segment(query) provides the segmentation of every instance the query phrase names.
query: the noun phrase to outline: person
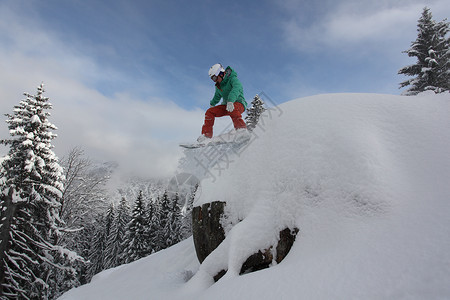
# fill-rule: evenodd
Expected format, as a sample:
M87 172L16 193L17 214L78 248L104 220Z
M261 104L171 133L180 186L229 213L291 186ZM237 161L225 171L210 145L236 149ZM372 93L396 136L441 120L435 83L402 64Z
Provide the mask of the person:
M206 111L204 124L202 128L202 135L196 140L202 143L207 141L212 138L214 122L216 117L230 116L233 122L234 127L237 132L247 132L247 128L246 124L242 118L242 114L248 105L244 97L242 85L237 76L237 74L229 65L225 70L219 62L210 68L208 74L212 81L215 82L215 92L214 96L210 102L210 108ZM217 105L221 99L223 99L221 105Z

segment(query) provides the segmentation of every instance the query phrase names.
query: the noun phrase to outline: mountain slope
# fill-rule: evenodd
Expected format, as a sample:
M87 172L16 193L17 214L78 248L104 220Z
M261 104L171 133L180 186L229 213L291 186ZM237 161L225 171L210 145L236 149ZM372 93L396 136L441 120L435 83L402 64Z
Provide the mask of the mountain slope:
M166 250L128 265L101 273L90 284L68 292L61 299L220 299L424 299L450 298L450 199L450 151L450 94L424 94L414 97L367 94L332 94L297 99L279 106L255 132L256 139L241 153L227 153L227 163L207 174L203 170L191 170L197 177L202 177L201 195L196 201L196 205L215 200L227 201L228 219L223 221L228 237L199 267L190 239ZM266 270L238 276L240 265L252 253L275 243L280 229L297 226L300 231L292 250L283 262ZM228 269L227 275L213 285L212 276L222 268Z

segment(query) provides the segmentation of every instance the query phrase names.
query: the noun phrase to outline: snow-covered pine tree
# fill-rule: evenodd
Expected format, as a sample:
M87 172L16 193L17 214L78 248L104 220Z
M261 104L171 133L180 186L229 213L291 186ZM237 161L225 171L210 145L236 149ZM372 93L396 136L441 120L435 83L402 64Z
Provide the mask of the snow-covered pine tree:
M49 288L55 285L55 277L62 273L66 276L73 277L75 272L73 266L74 260L83 260L76 253L55 244L60 233L62 223L58 214L63 187L63 172L53 151L51 141L57 136L52 131L57 129L48 119L50 115L49 111L52 107L47 98L43 96L44 88L40 85L35 96L25 93L26 98L14 107L14 115L7 114L7 122L11 136L9 140L2 140L1 143L9 146L10 150L2 165L0 203L1 207L0 236L0 299L47 299L57 296L57 291L53 291Z
M439 58L437 70L437 84L438 90L435 92L441 92L450 91L450 35L448 38L447 36L450 31L450 23L445 19L442 21L437 23L435 27L436 29L437 35L441 37L438 42L437 50L437 54Z
M156 211L158 224L157 231L155 249L156 252L166 248L167 247L166 240L168 239L168 235L165 230L167 222L167 216L170 210L170 206L169 199L167 192L165 192L162 196L158 196L156 207Z
M189 195L185 196L188 197L188 203L185 211L182 215L182 220L181 233L182 239L185 239L192 235L192 213L194 200L199 187L199 184L195 184L197 185L193 186Z
M147 235L148 219L146 218L146 214L143 194L141 190L135 202L130 222L127 224L124 238L123 243L123 248L122 259L125 263L129 263L139 259L148 255L152 252L149 243L149 238Z
M87 268L85 276L85 282L88 283L93 276L103 270L104 264L104 254L106 246L107 237L105 228L106 218L108 218L104 215L100 215L96 224L97 226L94 231L91 241L91 246L88 250L89 252L88 257L90 262Z
M177 203L178 199L172 199L168 196L168 192L166 190L165 192L160 200L160 204L158 212L158 219L159 223L157 243L156 247L158 251L169 247L174 244L174 240L179 239L178 237L181 233L181 213L178 207ZM175 204L177 209L173 208ZM175 212L178 211L178 213Z
M174 198L170 199L170 208L169 212L167 216L167 221L165 229L167 233L166 248L171 246L181 241L182 239L182 234L181 230L182 226L182 217L180 208L178 204L179 202L179 196L177 192Z
M105 269L107 269L118 266L124 263L122 254L123 252L123 242L125 234L125 230L126 226L130 220L129 209L126 198L122 197L116 211L116 215L113 224L112 224L106 247L105 262Z
M113 203L111 203L107 210L105 215L100 217L96 225L97 225L92 240L92 245L90 249L89 258L90 263L88 268L86 281L90 281L91 278L96 274L105 269L105 260L107 242L111 232L111 228L113 223L115 219L115 209Z
M403 93L407 95L415 95L424 91L431 90L437 93L450 90L449 71L449 57L450 45L449 40L446 36L449 31L449 24L446 20L436 23L432 18L432 14L429 8L425 7L421 17L418 21L418 35L416 40L411 44L411 48L405 51L410 57L417 57L417 62L413 65L407 66L399 70L397 73L415 77L405 81L400 84L400 88L411 86Z
M158 207L159 197L156 202L152 199L148 202L146 212L146 218L148 222L146 229L146 234L148 238L148 242L151 253L159 251L158 244L160 223L159 220Z
M264 103L259 96L260 95L256 95L253 99L251 103L251 107L249 108L247 112L247 116L245 117L247 128L249 131L253 131L253 130L256 126L259 120L261 114L266 110L264 107Z

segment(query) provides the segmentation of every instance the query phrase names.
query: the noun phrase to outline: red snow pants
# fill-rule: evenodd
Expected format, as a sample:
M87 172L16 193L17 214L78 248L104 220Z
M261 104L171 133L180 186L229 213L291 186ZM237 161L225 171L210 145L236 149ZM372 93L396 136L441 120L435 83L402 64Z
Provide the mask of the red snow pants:
M220 105L212 107L207 110L205 114L205 120L204 124L202 128L202 134L209 138L213 137L213 128L214 122L216 117L222 117L228 115L230 116L233 122L235 129L246 128L246 125L243 119L241 114L245 111L244 105L238 102L234 102L234 109L231 113L226 110L226 105Z

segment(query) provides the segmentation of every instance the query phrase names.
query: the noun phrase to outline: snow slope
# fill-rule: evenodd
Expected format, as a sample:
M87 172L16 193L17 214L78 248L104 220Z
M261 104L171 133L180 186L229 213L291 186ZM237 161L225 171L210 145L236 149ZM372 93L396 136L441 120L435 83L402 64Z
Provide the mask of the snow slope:
M201 194L195 205L216 200L227 201L228 219L223 221L227 232L226 240L199 266L191 239L133 263L98 274L90 284L71 290L59 299L346 299L450 299L450 94L435 95L426 93L414 97L368 94L328 94L298 99L280 105L277 112L265 118L261 127L255 130L255 137L246 149L238 153L228 152L226 167L217 169L202 178ZM296 226L301 230L290 253L283 262L266 270L238 276L240 265L252 253L275 243L280 229ZM219 282L213 283L212 277L223 267L229 270ZM197 170L192 170L197 176L204 176Z

